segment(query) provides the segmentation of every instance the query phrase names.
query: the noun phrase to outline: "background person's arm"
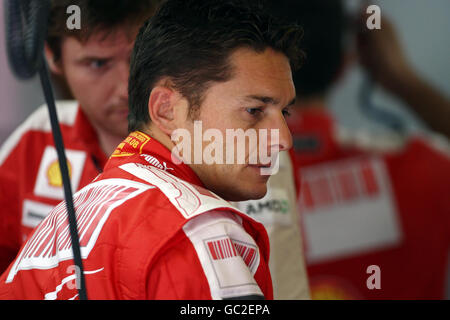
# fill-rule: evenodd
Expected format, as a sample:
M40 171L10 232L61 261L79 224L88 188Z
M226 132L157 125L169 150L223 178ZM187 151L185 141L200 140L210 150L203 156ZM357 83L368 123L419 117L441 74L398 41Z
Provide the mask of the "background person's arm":
M408 61L393 26L387 19L382 19L381 30L369 30L363 28L364 31L359 33L357 38L359 57L360 63L373 79L378 83L386 90L400 99L419 117L433 130L442 134L450 139L450 100L419 76Z

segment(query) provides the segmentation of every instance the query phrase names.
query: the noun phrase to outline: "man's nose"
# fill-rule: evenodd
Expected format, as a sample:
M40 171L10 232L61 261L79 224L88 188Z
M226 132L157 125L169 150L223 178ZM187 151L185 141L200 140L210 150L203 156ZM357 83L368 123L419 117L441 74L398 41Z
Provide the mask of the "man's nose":
M282 114L276 116L273 120L271 120L272 124L271 129L274 130L278 130L279 134L278 135L278 141L272 141L272 138L270 144L271 148L278 148L279 151L285 151L290 149L293 145L293 141L291 133L287 125L285 118Z
M128 91L129 71L129 63L122 62L119 66L118 65L116 77L117 76L117 89L119 96L128 100Z

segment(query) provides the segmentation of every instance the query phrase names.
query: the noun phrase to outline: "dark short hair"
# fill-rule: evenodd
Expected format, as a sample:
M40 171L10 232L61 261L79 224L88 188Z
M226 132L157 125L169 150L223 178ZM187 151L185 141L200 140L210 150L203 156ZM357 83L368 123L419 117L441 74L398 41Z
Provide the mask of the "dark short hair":
M293 73L294 84L296 88L297 96L302 97L308 97L326 94L334 82L339 71L342 66L343 52L343 41L346 29L348 25L345 14L343 4L341 0L267 0L269 10L275 15L283 18L288 21L297 23L304 29L304 36L301 43L301 47L306 56L301 69Z
M167 78L171 86L179 92L188 100L191 111L201 105L204 93L212 83L228 81L233 74L229 59L231 54L238 48L250 48L257 52L262 52L268 47L286 55L295 69L301 58L298 44L302 33L301 28L294 24L286 24L268 15L264 7L254 1L232 0L168 0L162 4L157 13L145 23L138 34L131 60L129 84L129 131L142 129L143 125L149 123L148 100L153 87L161 80Z
M162 1L160 0L117 0L113 1L109 0L52 0L51 10L48 28L47 44L55 56L55 60L59 60L61 52L61 40L65 37L74 37L81 41L87 41L92 34L104 31L106 35L117 29L127 27L140 27L151 15L155 13L158 6ZM66 23L69 16L66 9L72 5L76 5L80 8L81 14L81 29L68 29Z

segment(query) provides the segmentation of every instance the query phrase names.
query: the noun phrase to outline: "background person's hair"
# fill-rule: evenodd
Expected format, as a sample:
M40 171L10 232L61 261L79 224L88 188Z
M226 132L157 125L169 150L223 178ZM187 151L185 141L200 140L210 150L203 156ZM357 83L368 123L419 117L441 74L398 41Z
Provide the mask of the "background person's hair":
M129 83L129 131L139 130L150 121L148 110L148 99L154 86L163 79L168 79L166 84L181 93L189 102L191 115L201 104L204 93L212 83L228 81L232 76L233 72L229 59L231 54L238 48L249 48L257 52L263 52L267 47L283 53L288 57L293 67L297 66L302 56L298 46L302 33L301 28L294 24L286 24L267 15L263 7L254 1L232 0L167 0L159 10L141 29L137 38L132 56Z
M304 36L301 43L301 48L304 52L306 56L301 69L293 73L294 84L296 88L297 96L302 97L308 97L326 94L329 89L333 84L342 66L343 60L343 42L347 24L343 3L339 0L267 0L268 8L271 13L288 21L297 23L304 29Z
M61 42L64 37L74 37L83 42L87 41L92 34L98 32L104 32L105 36L119 29L136 28L140 27L151 15L155 13L162 0L117 0L113 1L109 0L52 0L51 14L49 20L47 43L54 55L55 61L59 60L60 56ZM71 30L66 27L67 20L70 16L67 12L67 8L72 5L79 6L81 13L81 30L75 29Z

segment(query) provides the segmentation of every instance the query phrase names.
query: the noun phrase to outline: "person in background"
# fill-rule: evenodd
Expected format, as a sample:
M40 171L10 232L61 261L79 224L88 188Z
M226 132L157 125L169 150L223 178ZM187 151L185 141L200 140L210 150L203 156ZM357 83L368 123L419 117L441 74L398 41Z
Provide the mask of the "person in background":
M128 91L129 61L136 34L143 22L155 12L160 0L116 1L112 6L110 1L68 0L52 1L52 6L45 51L47 60L52 73L65 80L75 101L57 101L57 109L66 151L73 192L79 190L90 182L101 172L109 156L128 133ZM31 232L64 197L58 162L46 106L42 106L38 109L12 133L0 149L0 253L0 273L3 272L16 255L23 242ZM81 11L81 29L70 30L65 26L68 18L66 11L69 5L78 5Z
M450 99L440 92L419 75L410 64L403 49L393 26L389 19L383 18L381 24L383 29L373 32L363 27L366 16L361 15L360 25L356 40L360 63L373 80L388 92L399 99L434 132L450 139Z
M443 138L439 144L423 135L402 136L393 132L379 137L361 130L352 131L339 125L327 109L327 95L348 66L347 54L343 39L348 24L342 1L285 1L272 2L272 12L301 25L305 33L302 44L306 57L305 63L293 76L297 94L297 103L288 122L293 136L296 175L302 175L301 193L299 200L311 294L313 299L441 299L445 297L445 286L448 267L450 214L449 182L450 178L449 146ZM361 30L358 34L359 59L368 74L384 88L401 99L433 129L448 137L449 119L449 104L447 99L420 78L407 61L391 24L385 19L380 30Z

